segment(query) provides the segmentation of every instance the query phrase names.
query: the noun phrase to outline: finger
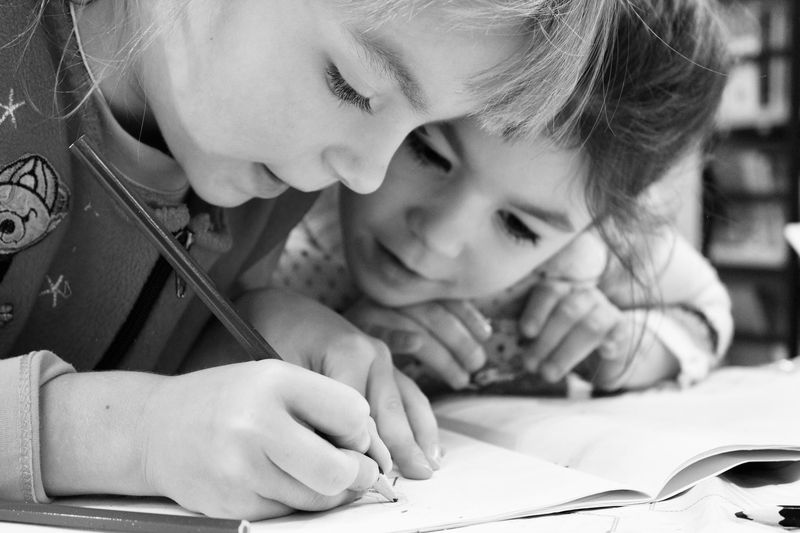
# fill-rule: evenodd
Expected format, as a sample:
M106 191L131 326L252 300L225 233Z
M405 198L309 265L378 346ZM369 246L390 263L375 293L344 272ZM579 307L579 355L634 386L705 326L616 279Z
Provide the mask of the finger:
M267 458L265 468L254 470L258 474L260 486L257 491L263 501L255 504L260 514L267 510L272 513L279 512L284 515L293 510L310 511L321 511L333 508L355 500L368 488L352 490L345 489L335 494L328 495L317 492L302 483L284 471ZM364 456L348 450L345 454L353 455L349 459L366 470L370 468L367 462L372 463L372 469L377 472L376 464ZM363 485L365 474L360 472L354 476L353 484ZM247 518L253 520L271 516L281 516L277 514L261 516L255 513Z
M492 335L492 327L491 323L474 305L467 301L463 300L444 300L439 302L451 313L459 319L475 338L481 341L487 340Z
M536 285L531 289L524 309L520 317L519 326L521 332L525 337L532 338L538 336L542 330L550 315L562 299L570 292L571 288L570 284L565 282L551 281L553 282L543 282Z
M452 353L444 347L435 339L431 337L427 337L424 341L423 347L419 351L417 355L419 360L430 372L455 390L459 390L464 388L470 384L471 374L454 358Z
M316 373L291 365L294 376L283 381L294 385L287 386L284 395L288 413L316 430L335 439L339 446L364 453L373 442L369 432L370 416L370 407L364 396L353 388Z
M542 363L540 367L540 372L543 378L550 382L559 381L577 365L591 354L602 342L606 336L618 322L620 317L620 312L615 306L598 304L583 317L556 348Z
M181 506L188 510L204 514L214 518L220 518L255 521L284 516L295 512L297 508L270 498L264 497L256 493L238 494L227 499L217 496L209 505L205 505L201 508L178 501ZM273 477L269 477L271 481L276 479ZM296 483L295 479L290 481Z
M622 322L614 328L598 351L599 355L599 361L595 372L587 377L595 386L602 390L612 390L618 388L631 365L633 361L634 353L633 341L634 327L632 322Z
M379 434L388 447L392 457L404 476L416 479L427 479L432 475L433 471L424 453L417 443L406 412L401 393L395 380L395 369L387 352L386 357L376 359L369 382L368 396L378 428Z
M534 340L524 354L525 364L526 369L531 372L537 371L543 361L549 357L571 332L582 318L597 304L597 291L578 291L566 295L555 307L543 326L539 334Z
M404 314L425 327L430 333L435 338L451 353L453 358L469 373L478 370L486 363L486 354L480 342L457 316L453 314L444 306L437 302L432 302L411 306L404 308Z
M345 450L344 453L351 456L354 462L357 466L356 477L347 489L354 492L364 492L370 489L375 483L379 475L381 470L375 461L364 455L353 451Z
M286 419L275 420L276 430L262 437L262 448L266 456L280 469L313 491L322 495L333 496L342 492L352 485L358 475L360 464L354 459L354 455L338 448L327 439L287 416L275 414ZM363 452L355 454L364 456Z
M429 401L427 397L412 380L401 372L395 370L395 375L399 390L403 399L404 406L416 441L423 451L431 467L435 470L439 469L442 456L442 452L439 443L438 425Z
M371 324L367 326L362 326L362 330L366 333L384 342L393 354L410 354L418 352L423 344L423 339L422 335L414 331L398 329L395 327L389 327L377 324Z
M386 349L385 345L380 341L360 332L355 332L348 334L343 334L337 337L324 348L326 352L322 369L323 374L341 383L348 385L358 391L361 395L365 396L368 376L376 354Z
M370 457L376 462L379 469L384 472L389 472L392 468L393 463L389 449L380 437L378 431L376 423L370 416L369 432L371 440L371 444L366 453Z
M419 324L395 310L363 303L348 311L347 316L349 320L366 333L386 343L393 354L402 354L415 353L421 345L421 338L423 334L420 330L425 331Z

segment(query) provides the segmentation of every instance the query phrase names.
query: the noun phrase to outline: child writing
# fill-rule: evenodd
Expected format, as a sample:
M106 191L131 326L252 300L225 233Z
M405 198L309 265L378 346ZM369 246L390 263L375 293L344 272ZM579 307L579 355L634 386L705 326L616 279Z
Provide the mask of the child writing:
M102 493L167 496L189 509L213 515L255 519L303 510L327 509L358 497L394 459L406 476L428 477L437 458L436 427L425 398L414 385L395 372L386 347L322 308L282 328L279 347L286 362L261 360L169 377L201 345L210 314L67 150L80 134L87 135L230 298L247 301L238 281L253 263L280 242L309 205L309 192L337 182L364 194L379 186L392 153L409 132L423 123L475 113L498 128L512 120L541 124L582 88L591 48L604 40L614 4L592 0L475 3L453 9L398 0L189 2L21 0L3 4L0 28L0 252L0 498L42 502L59 495ZM288 306L251 310L267 326L291 311ZM552 43L567 44L575 53L566 58ZM544 79L553 82L546 93L536 89Z
M338 210L336 195L327 193L291 236L275 275L275 282L316 297L342 312L366 331L386 341L395 354L411 355L453 389L473 385L491 392L531 393L551 391L545 384L559 381L576 366L600 389L638 388L677 377L686 384L702 378L722 357L732 334L729 297L710 265L666 224L647 230L635 226L636 199L708 130L723 84L724 55L719 33L706 3L687 0L630 3L617 30L616 48L603 72L603 91L585 111L571 138L562 143L545 136L513 142L486 134L469 119L419 128L408 137L392 161L385 184L373 195L357 195L341 189ZM614 245L607 236L627 227L628 246ZM619 260L635 254L642 260L637 263ZM497 328L492 335L487 313Z

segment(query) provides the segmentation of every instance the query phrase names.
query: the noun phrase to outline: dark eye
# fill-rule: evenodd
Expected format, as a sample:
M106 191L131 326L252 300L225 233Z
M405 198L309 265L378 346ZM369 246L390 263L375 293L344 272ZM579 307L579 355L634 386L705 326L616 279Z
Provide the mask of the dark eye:
M345 80L338 68L331 63L326 70L326 75L328 86L333 95L346 104L352 105L365 112L370 113L372 112L370 100L359 93Z
M529 243L535 245L539 243L540 235L533 231L520 220L517 216L510 212L506 211L499 211L498 216L502 229L515 241L521 243Z
M410 133L405 142L414 157L423 165L433 165L445 172L449 172L452 167L450 161L440 154L427 143L416 130Z

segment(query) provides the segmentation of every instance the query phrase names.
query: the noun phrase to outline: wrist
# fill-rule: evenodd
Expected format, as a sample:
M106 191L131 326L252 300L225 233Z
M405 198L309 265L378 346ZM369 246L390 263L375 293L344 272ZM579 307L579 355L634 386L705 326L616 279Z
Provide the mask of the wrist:
M42 479L47 495L54 496L100 493L111 494L154 495L145 478L145 446L147 434L142 431L145 407L154 388L166 378L151 374L127 372L90 372L60 376L42 387L40 401Z

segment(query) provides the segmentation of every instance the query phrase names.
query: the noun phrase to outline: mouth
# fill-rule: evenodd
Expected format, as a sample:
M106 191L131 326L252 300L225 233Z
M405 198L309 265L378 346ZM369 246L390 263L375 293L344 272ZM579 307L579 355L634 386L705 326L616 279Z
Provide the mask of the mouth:
M257 166L261 172L257 185L256 195L265 198L270 198L282 193L290 187L264 164L259 163Z
M396 282L407 283L435 283L439 282L411 266L399 255L379 241L375 240L375 258L381 272L388 278Z

